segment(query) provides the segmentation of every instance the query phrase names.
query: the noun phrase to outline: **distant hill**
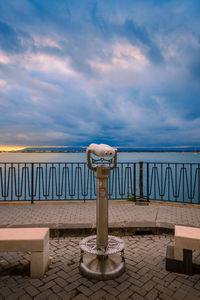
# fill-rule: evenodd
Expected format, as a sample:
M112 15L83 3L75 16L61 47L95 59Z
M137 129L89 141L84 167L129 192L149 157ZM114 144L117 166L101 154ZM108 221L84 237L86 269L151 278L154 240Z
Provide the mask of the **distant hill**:
M76 146L62 146L50 147L46 146L44 147L40 146L42 147L28 147L21 150L18 152L84 152L86 151L86 147Z
M200 150L200 146L196 147L192 146L183 146L181 147L136 147L132 148L128 147L117 147L118 152L199 152Z

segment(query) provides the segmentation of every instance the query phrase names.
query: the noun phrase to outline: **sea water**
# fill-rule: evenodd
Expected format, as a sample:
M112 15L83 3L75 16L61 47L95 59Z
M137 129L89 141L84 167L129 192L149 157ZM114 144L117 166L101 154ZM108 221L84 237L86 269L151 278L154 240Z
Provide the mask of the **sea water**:
M120 162L165 162L170 163L168 162L175 163L200 163L200 152L118 152L117 161ZM87 156L85 152L66 153L58 152L60 153L54 152L46 152L38 153L30 152L32 153L14 152L0 152L0 162L16 163L21 162L61 162L65 163L70 162L86 162Z

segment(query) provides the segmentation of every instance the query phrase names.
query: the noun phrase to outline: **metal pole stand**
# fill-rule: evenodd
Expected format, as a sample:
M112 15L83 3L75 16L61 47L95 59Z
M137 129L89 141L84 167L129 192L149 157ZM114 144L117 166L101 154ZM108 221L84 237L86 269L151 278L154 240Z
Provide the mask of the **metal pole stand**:
M124 242L120 238L113 236L108 235L108 209L107 186L107 180L110 174L110 167L107 165L98 165L93 169L96 179L97 177L97 190L96 213L96 219L97 235L87 237L83 239L80 243L81 255L79 268L81 273L85 276L89 278L103 280L107 280L115 278L121 275L125 270L124 247Z

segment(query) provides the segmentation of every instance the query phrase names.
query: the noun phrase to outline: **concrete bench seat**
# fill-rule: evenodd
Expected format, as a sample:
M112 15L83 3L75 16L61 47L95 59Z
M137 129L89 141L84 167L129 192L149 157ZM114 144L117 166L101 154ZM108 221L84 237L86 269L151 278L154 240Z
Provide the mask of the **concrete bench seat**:
M31 278L39 278L43 276L49 264L49 228L0 228L0 252L31 252L30 259L30 274Z
M175 226L175 239L174 258L177 260L183 260L183 249L194 250L200 250L200 228L189 227L183 226Z
M191 275L194 273L199 273L200 269L199 265L196 265L192 263L192 251L195 250L199 250L200 252L200 228L191 227L185 226L177 226L176 224L175 229L175 238L174 236L175 241L174 246L168 246L167 248L166 263L166 268L168 271L172 271L186 274Z

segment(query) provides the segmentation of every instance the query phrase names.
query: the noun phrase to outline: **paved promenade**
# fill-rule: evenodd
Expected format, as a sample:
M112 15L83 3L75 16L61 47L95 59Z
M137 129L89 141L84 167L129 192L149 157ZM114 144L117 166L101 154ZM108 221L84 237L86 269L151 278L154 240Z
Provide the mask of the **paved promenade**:
M75 299L80 300L89 299L94 300L99 299L114 300L133 299L137 300L148 299L154 299L175 300L179 299L194 300L200 299L200 274L190 276L167 272L165 266L166 247L174 242L173 235L166 234L154 235L122 235L125 245L126 272L121 276L113 280L101 281L89 280L81 275L78 270L80 255L79 243L83 237L79 236L71 236L67 234L63 237L55 237L50 239L50 254L53 258L49 269L42 279L30 279L29 274L29 253L0 253L0 300L29 300L33 299L37 300L46 299L50 300L65 299ZM46 204L0 205L0 227L37 226L47 226L53 229L68 229L72 230L84 228L95 228L95 203L67 203L65 204ZM114 228L166 228L171 229L177 224L196 226L200 227L200 207L194 207L162 205L137 206L133 203L109 203L109 224ZM193 254L193 262L200 264L200 253L196 251Z
M78 228L82 229L87 228L96 228L96 207L95 202L85 203L73 203L33 204L0 204L0 227L23 227L42 226L54 229L74 229ZM112 228L162 228L173 229L175 224L180 225L186 225L200 227L200 206L191 206L151 204L147 206L135 205L135 203L129 202L120 203L110 202L109 205L109 227Z

